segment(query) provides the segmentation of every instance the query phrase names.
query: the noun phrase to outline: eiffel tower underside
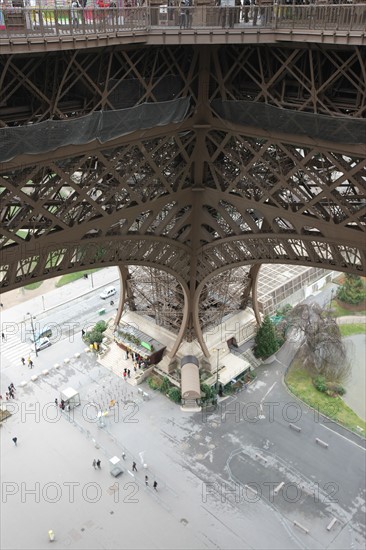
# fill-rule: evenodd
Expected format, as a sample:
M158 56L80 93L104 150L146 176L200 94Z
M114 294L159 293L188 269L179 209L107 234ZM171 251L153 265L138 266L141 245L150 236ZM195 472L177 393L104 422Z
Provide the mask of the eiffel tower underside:
M43 279L83 269L116 265L120 266L124 302L132 309L141 311L188 340L197 336L202 345L202 332L228 314L256 303L255 288L261 263L300 264L365 275L366 97L366 47L297 44L209 45L194 46L131 46L3 56L0 83L1 289L5 291Z

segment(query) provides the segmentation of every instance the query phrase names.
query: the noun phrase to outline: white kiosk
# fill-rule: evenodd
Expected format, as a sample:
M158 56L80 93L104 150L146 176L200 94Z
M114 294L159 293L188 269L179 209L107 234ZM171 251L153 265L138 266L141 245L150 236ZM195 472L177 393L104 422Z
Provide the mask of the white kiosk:
M74 389L70 387L66 389L65 389L60 392L61 398L64 401L66 410L70 410L77 406L81 404L80 397L79 393Z

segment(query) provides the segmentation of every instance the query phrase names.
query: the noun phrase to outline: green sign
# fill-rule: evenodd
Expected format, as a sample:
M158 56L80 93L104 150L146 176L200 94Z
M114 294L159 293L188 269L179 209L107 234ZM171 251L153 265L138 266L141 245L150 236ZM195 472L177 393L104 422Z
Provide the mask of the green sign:
M151 345L143 341L141 341L141 346L149 350L150 352L151 350Z

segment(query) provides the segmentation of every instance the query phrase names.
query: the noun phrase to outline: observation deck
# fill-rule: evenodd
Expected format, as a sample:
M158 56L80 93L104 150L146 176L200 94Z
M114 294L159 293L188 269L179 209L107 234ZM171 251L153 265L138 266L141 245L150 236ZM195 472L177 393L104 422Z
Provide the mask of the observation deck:
M246 15L241 7L194 6L187 8L183 17L179 7L169 6L121 8L100 8L96 7L74 8L67 7L57 8L14 8L4 7L0 9L0 49L2 54L82 49L123 44L164 45L237 44L295 43L299 42L347 45L366 45L366 4L291 5L250 6L250 14Z

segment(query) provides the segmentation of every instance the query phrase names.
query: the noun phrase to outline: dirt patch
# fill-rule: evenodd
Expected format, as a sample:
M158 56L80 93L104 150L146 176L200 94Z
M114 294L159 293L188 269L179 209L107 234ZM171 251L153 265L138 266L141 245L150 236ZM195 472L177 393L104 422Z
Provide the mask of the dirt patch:
M6 292L2 293L0 298L0 302L3 304L2 309L5 310L26 301L45 294L50 291L56 289L55 285L61 277L60 276L50 279L44 280L41 285L37 289L29 290L24 287Z
M348 311L358 313L356 312L365 311L366 309L366 299L365 299L360 303L356 305L348 304L341 301L337 299L335 300L339 307L340 307Z

